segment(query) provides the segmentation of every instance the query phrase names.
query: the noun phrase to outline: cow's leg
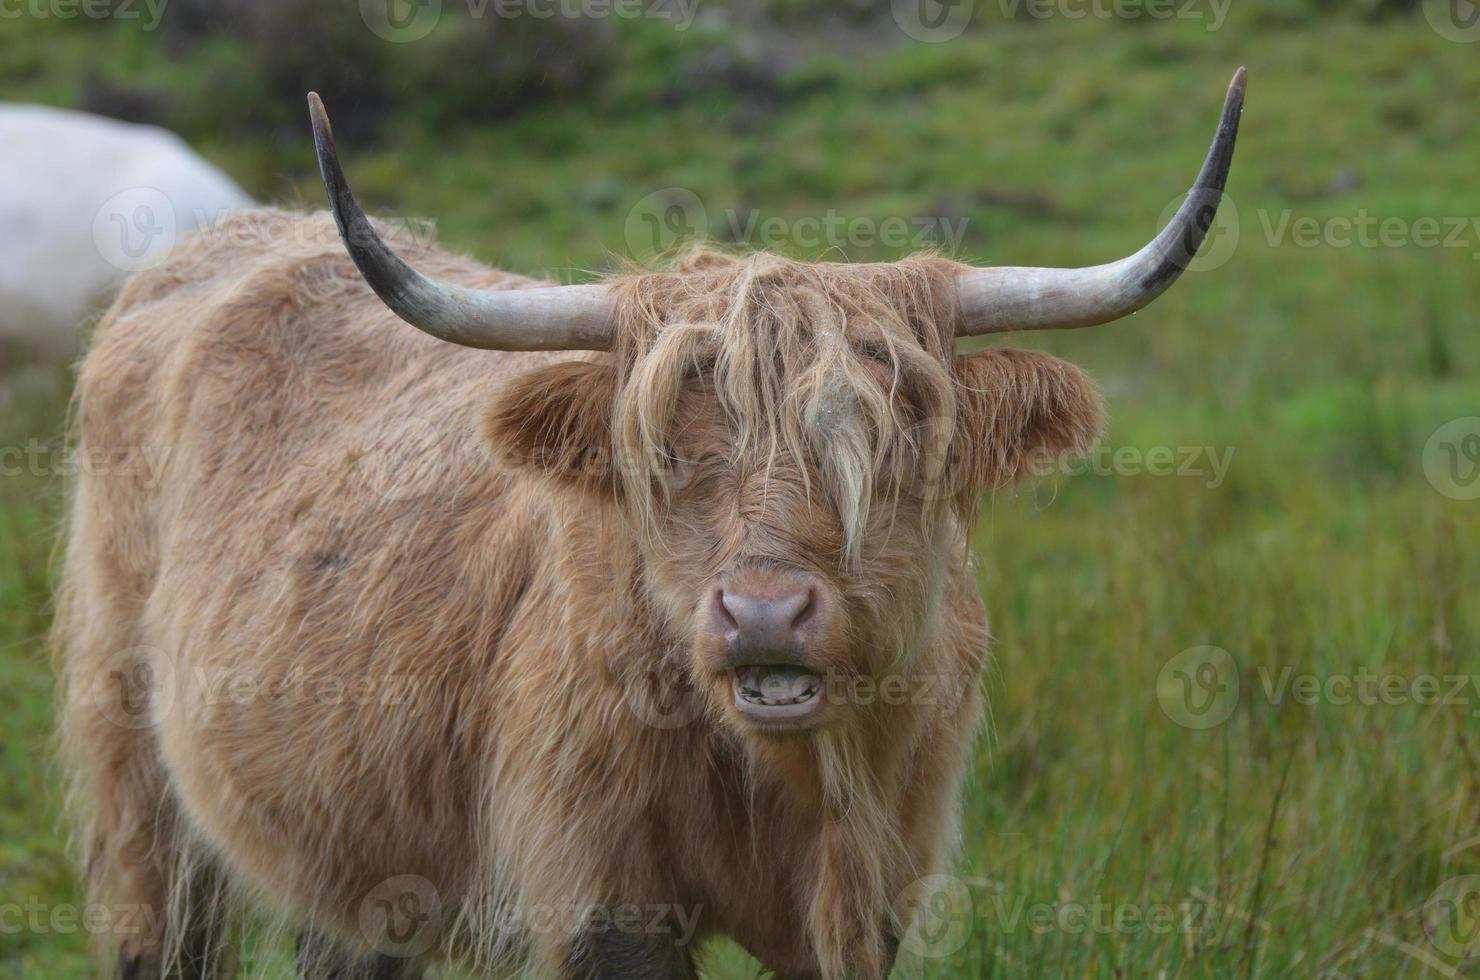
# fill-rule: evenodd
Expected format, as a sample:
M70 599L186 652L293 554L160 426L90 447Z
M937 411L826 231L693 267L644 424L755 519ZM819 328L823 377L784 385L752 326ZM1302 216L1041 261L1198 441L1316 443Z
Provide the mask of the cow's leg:
M419 980L424 971L411 960L376 954L356 955L311 926L300 931L298 938L297 970L300 980Z
M99 487L83 483L75 500L74 536L61 589L54 633L64 681L60 725L75 777L74 796L86 818L79 835L84 845L90 899L106 912L110 933L100 937L111 948L116 975L127 980L209 980L230 973L223 941L224 893L222 878L210 860L188 852L190 835L158 750L156 725L174 706L169 699L171 687L157 674L159 653L142 641L138 621L140 584L118 558L118 539L126 536L118 526L96 515ZM94 535L95 525L109 527L113 534Z
M129 640L135 634L129 617L119 612L126 604L95 593L81 600L74 594L64 602L59 629L67 681L62 726L78 772L80 795L91 808L84 833L91 898L108 912L118 977L130 980L210 980L222 973L221 913L223 904L219 878L207 862L193 864L182 854L183 820L157 751L153 726L160 688L151 674L150 650Z
M576 939L563 980L696 980L697 974L689 950L681 946L668 936L644 935L610 929L597 932L589 932Z
M193 932L182 939L171 960L168 952L122 944L117 959L116 974L117 980L222 980L235 974L233 951L224 948L219 944L220 931L212 928Z

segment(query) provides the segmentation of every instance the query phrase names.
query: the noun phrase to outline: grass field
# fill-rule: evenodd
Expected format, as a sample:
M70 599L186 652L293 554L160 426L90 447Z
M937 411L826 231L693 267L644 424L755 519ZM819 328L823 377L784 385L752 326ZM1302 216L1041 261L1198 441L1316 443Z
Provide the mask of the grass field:
M1142 315L1100 331L1012 339L1074 359L1102 381L1113 413L1105 449L1082 471L983 501L977 551L997 644L989 678L993 725L972 769L954 928L924 944L899 975L991 977L1447 977L1480 975L1480 936L1443 916L1450 900L1479 897L1480 822L1480 467L1480 129L1474 125L1480 46L1447 40L1421 16L1372 22L1353 15L1283 16L1276 4L1236 4L1218 31L1199 20L991 22L948 44L883 44L843 57L822 53L777 70L764 99L714 86L670 103L646 94L695 39L628 27L612 91L467 128L423 127L409 93L373 143L344 149L345 166L378 213L437 218L441 239L505 267L574 278L696 227L718 237L753 216L778 231L760 244L814 258L883 259L908 252L918 241L879 243L869 231L890 217L912 229L963 229L959 257L1017 264L1091 264L1137 248L1197 169L1232 69L1250 66L1250 99L1222 226L1197 272ZM58 907L82 901L66 848L51 741L51 675L42 642L62 481L65 379L29 372L10 378L0 429L0 757L0 908ZM138 37L20 22L37 44L0 53L7 99L71 102L89 58L124 77L205 81L203 54L161 67L141 57ZM305 118L302 131L198 139L205 151L262 198L319 205ZM59 928L43 913L40 927L0 915L0 977L91 977L83 932ZM712 950L714 976L758 974L735 950ZM832 213L846 230L824 248L806 222Z

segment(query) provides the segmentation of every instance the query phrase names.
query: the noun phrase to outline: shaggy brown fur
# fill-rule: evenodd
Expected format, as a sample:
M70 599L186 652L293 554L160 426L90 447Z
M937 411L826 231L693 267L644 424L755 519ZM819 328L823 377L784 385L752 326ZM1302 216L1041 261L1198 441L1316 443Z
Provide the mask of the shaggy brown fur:
M1100 427L1099 397L1079 370L1044 355L1005 350L953 356L952 264L933 257L868 267L698 253L671 270L622 277L616 354L505 354L446 346L400 324L361 283L325 215L239 214L129 285L101 326L83 369L75 407L84 452L151 449L160 467L86 471L75 488L56 638L66 681L64 726L85 803L88 875L100 901L168 910L159 927L117 937L125 961L188 974L189 943L228 895L265 900L346 948L394 956L454 956L481 968L527 960L541 975L580 976L617 968L687 976L693 946L674 942L678 919L697 916L695 940L728 934L783 976L883 977L905 924L902 893L950 860L964 763L983 710L976 683L985 655L986 625L965 547L976 492L1010 483L1037 454L1085 450ZM699 628L697 610L718 573L764 576L770 568L802 569L824 580L837 623L816 654L831 681L907 679L910 698L855 697L829 683L824 723L804 735L767 735L734 711L721 653ZM469 285L512 289L535 285L397 236L397 247L428 274ZM637 906L642 928L600 932L561 915ZM432 933L418 945L388 923L408 886Z

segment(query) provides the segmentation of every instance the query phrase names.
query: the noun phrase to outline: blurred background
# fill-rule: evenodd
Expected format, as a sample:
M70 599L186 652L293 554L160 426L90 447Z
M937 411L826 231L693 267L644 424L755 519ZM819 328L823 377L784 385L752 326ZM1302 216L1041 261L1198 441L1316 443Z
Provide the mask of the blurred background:
M1 114L0 404L0 977L93 977L83 904L68 851L52 736L52 678L45 647L53 550L67 474L66 399L88 312L151 254L246 198L298 209L322 207L303 94L324 94L354 187L373 214L414 220L447 245L502 267L573 282L698 238L815 260L883 260L930 248L976 263L1096 264L1138 249L1170 215L1202 161L1232 71L1248 64L1251 90L1219 228L1184 281L1140 316L1100 330L1009 339L1075 360L1102 382L1112 415L1103 449L1073 471L982 501L979 574L997 641L987 684L993 715L968 787L962 859L946 894L952 927L918 940L897 975L954 977L1474 977L1480 956L1480 502L1480 8L1465 0L59 0L0 0L0 91L9 105L40 104L166 128L188 143L140 152L200 191L195 198L148 196L171 187L83 119L38 135L24 114ZM758 977L743 953L709 949L710 976ZM53 318L16 313L46 289L64 299ZM244 965L262 976L288 975L271 956ZM97 267L84 288L63 274Z

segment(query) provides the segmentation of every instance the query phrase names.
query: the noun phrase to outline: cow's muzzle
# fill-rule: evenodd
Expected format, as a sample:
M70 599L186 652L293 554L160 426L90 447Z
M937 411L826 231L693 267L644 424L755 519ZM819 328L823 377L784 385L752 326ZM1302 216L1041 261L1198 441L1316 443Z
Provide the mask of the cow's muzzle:
M825 633L832 611L826 588L812 576L795 571L745 571L718 581L710 593L705 626L724 651L735 708L743 717L769 728L801 728L814 723L824 707L822 679L812 649Z

